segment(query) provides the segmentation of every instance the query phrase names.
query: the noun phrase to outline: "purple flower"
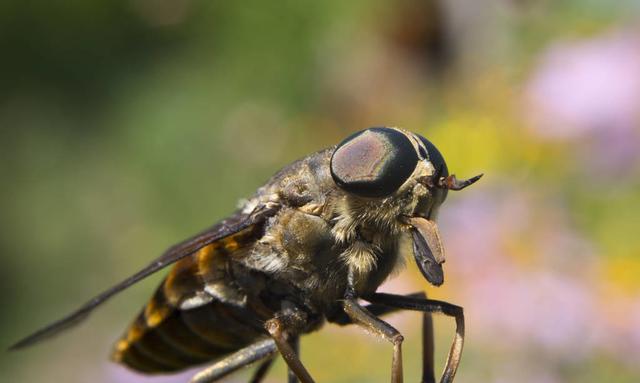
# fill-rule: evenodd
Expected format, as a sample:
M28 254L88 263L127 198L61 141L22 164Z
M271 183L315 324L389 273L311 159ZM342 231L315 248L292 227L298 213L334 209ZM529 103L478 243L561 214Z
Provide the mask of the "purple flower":
M534 134L542 138L557 140L578 140L584 144L581 155L591 164L603 170L623 172L637 161L640 150L640 52L640 37L632 33L619 32L589 40L557 43L550 47L543 55L540 63L526 87L525 94L526 113L531 121Z
M625 297L602 294L607 288L609 282L601 278L602 264L589 241L574 228L561 205L535 193L533 187L524 192L503 185L500 189L482 193L478 191L443 208L441 219L448 255L447 270L448 280L456 286L454 302L464 305L470 331L477 340L483 339L487 346L508 351L514 357L536 350L537 358L549 358L558 365L584 359L598 352L605 351L622 361L640 353L640 333L638 326L640 315L640 298L635 305L627 304Z

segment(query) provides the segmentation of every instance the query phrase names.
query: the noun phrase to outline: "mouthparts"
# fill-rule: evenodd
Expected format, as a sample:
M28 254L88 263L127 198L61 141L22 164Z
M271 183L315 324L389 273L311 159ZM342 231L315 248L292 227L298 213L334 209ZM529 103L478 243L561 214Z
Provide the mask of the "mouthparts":
M412 227L411 231L413 242L413 246L414 258L419 269L428 282L435 286L440 286L444 281L444 275L442 265L445 261L444 249L438 227L434 221L419 217L414 217L409 219L409 223Z

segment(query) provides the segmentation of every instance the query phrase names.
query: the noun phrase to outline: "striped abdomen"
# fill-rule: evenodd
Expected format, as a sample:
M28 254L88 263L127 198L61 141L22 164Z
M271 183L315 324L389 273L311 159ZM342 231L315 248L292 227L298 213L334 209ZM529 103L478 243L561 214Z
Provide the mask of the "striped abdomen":
M175 371L214 360L248 345L266 334L263 329L263 323L272 313L257 302L255 297L248 296L236 286L229 270L229 262L243 239L235 237L208 245L192 256L179 261L159 287L152 298L122 338L117 342L112 358L116 361L136 370L147 373L155 373Z

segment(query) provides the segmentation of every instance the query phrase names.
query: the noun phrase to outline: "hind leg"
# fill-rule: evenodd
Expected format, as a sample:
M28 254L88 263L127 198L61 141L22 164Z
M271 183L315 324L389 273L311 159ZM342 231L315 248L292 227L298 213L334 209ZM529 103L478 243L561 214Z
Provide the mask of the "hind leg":
M268 358L259 368L253 378L252 382L258 382L264 377L277 350L276 344L273 339L267 339L252 344L217 362L196 374L190 381L190 383L211 383L241 368L263 359Z

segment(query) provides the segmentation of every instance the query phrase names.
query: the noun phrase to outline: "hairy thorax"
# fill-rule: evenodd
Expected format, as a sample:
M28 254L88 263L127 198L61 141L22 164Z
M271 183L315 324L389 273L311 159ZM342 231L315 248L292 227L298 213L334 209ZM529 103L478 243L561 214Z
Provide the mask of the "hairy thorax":
M398 253L398 245L401 235L406 232L406 224L402 222L402 217L413 213L426 194L426 190L421 184L411 183L404 184L393 198L374 201L356 197L335 188L329 172L330 151L323 151L294 163L270 180L244 207L249 211L254 204L275 203L282 207L278 214L270 219L262 237L242 260L244 266L263 272L271 278L291 286L293 294L305 297L305 305L323 310L344 298L350 271L354 279L354 287L359 297L372 292L403 262Z

